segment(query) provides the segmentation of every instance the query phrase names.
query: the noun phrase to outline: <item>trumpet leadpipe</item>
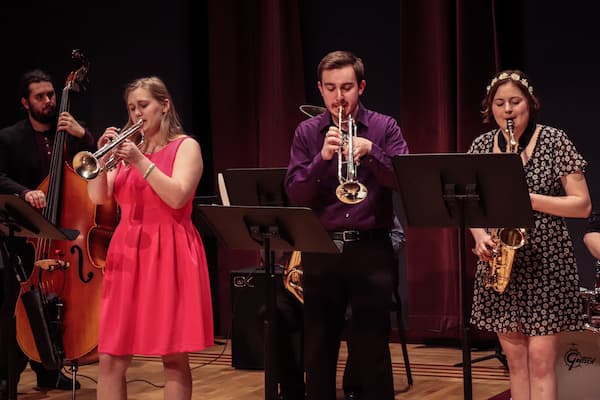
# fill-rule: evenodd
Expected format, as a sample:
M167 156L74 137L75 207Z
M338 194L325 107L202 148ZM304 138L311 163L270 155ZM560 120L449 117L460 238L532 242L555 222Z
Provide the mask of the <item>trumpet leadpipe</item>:
M73 169L78 175L87 180L93 179L104 171L109 171L115 167L119 160L114 154L104 163L103 158L117 147L126 140L130 138L142 128L143 120L141 119L124 131L119 133L113 140L103 146L95 152L83 151L77 153L74 157L72 163ZM138 148L143 142L143 135L140 135L139 143L137 143Z

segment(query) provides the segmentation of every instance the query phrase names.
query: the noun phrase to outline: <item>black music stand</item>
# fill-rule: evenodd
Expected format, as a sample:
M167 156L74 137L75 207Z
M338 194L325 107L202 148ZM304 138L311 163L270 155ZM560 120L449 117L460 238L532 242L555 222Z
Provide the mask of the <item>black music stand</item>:
M287 206L289 204L284 186L284 179L288 168L233 168L224 170L222 174L225 181L228 196L232 205L256 206Z
M276 400L278 395L276 377L274 373L275 360L272 348L272 341L276 340L275 331L276 292L274 262L271 250L291 251L296 250L310 252L339 253L338 249L316 216L310 208L298 207L260 207L238 206L198 205L196 209L207 225L211 226L215 234L224 245L232 249L255 250L264 250L266 280L265 303L266 309L264 325L264 350L265 400Z
M472 390L470 330L467 287L466 252L465 228L476 227L533 227L532 210L521 159L517 154L508 154L419 154L394 156L392 160L405 210L408 226L413 227L459 227L460 268L461 278L460 282L462 321L462 347L464 390L464 399L472 400Z
M22 283L28 279L17 256L10 253L6 244L6 240L14 237L43 238L57 240L74 240L78 235L80 231L58 228L43 217L39 212L20 197L13 195L0 195L0 254L4 268L12 267L17 280ZM16 368L14 363L16 359L16 350L13 345L16 334L14 321L7 314L7 319L3 322L3 326L8 327L5 338L7 353L8 366L7 399L14 400L17 396ZM14 293L6 293L6 298L11 299L16 297ZM12 289L12 283L5 286Z

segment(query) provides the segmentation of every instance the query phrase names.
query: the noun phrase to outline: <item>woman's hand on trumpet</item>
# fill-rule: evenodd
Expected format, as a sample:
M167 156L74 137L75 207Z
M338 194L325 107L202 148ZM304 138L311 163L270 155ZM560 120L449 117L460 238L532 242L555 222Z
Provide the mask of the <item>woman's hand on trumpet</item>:
M122 140L122 142L115 146L111 151L105 155L105 162L109 157L113 157L127 164L136 162L144 157L137 144L127 138L119 137L121 129L114 127L108 127L100 137L97 144L99 149L100 149L117 139Z
M129 139L125 139L122 143L115 148L114 153L115 157L121 160L127 164L134 164L145 157L139 148L136 143L135 143Z
M98 149L100 149L110 142L112 142L117 136L120 129L115 127L108 127L104 132L99 138L97 144Z

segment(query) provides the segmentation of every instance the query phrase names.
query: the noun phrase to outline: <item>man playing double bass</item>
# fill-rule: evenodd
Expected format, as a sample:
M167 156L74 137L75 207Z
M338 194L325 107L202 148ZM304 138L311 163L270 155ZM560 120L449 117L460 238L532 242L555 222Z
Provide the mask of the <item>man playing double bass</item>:
M27 115L24 119L13 125L0 130L0 194L15 194L20 196L35 208L41 209L46 206L46 198L43 191L35 189L49 173L53 142L57 131L67 131L67 150L71 157L79 150L95 150L95 139L89 130L85 128L68 112L64 112L57 116L57 106L56 93L52 79L46 72L36 69L25 73L22 77L19 86L20 103ZM7 313L12 317L19 291L18 284L12 268L3 268L0 277L0 312ZM41 363L30 360L30 365L37 375L37 388L70 390L73 382L59 370L46 370ZM19 256L28 275L32 272L34 259L33 247L22 238L13 238L7 245L10 252ZM27 358L16 343L16 338L1 337L8 330L3 326L0 332L0 346L16 346L16 383L27 362ZM0 391L8 376L8 361L5 356L0 359ZM7 349L0 347L0 354L7 355ZM2 321L10 320L3 315ZM81 387L76 381L76 388Z

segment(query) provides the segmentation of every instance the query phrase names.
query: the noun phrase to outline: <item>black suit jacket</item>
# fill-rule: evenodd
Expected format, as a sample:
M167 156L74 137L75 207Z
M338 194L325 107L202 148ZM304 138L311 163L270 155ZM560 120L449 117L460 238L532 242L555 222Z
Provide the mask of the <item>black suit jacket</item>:
M31 125L29 119L24 119L13 125L0 130L0 194L19 194L28 189L34 189L38 187L46 176L36 140L36 134ZM86 129L85 138L79 139L67 134L67 153L64 160L70 164L74 154L81 150L93 151L95 147L95 140L90 131Z

